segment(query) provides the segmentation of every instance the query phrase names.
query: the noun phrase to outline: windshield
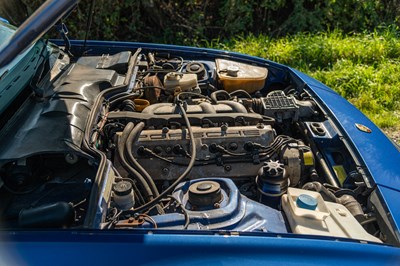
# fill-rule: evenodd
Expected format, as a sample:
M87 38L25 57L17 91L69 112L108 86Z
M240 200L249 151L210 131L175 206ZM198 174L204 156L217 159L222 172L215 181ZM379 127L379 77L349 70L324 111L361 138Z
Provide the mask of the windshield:
M21 92L28 85L29 81L34 74L36 70L38 60L40 60L40 56L39 56L45 45L43 41L38 41L26 49L12 60L11 62L0 69L0 115L4 111ZM13 35L16 31L16 28L11 25L4 23L0 21L0 50L4 48L8 43Z
M4 22L0 21L0 50L4 48L11 38L11 36L15 33L16 29L17 28L13 26ZM0 69L0 73L2 77L4 70L11 68L11 63L10 65ZM16 61L15 59L14 62Z
M0 46L2 49L2 47L6 42L14 33L16 29L15 27L9 24L3 23L5 22L0 21L0 42L1 42Z

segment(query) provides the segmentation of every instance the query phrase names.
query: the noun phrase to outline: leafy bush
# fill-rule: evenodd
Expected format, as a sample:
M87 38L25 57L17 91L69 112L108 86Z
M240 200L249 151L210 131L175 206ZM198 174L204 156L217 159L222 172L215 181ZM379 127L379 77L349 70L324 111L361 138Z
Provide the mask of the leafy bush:
M400 46L399 37L400 31L394 27L390 27L368 34L353 34L347 35L338 30L330 32L313 34L305 33L274 39L264 35L233 38L230 42L220 43L209 43L212 47L240 52L266 58L298 69L321 81L345 97L381 127L400 127L400 68Z
M150 41L179 44L191 44L202 40L207 41L218 38L222 40L228 39L232 36L250 33L267 35L271 37L284 36L301 32L315 32L340 29L344 32L361 32L365 30L371 30L382 25L387 25L399 23L400 0L291 0L230 0L204 1L192 0L183 1L173 0L95 0L93 23L90 39L99 39L127 40L138 41ZM81 0L76 11L69 18L67 23L71 33L75 38L84 38L84 31L87 21L91 0ZM23 1L31 11L37 8L45 0L17 0Z

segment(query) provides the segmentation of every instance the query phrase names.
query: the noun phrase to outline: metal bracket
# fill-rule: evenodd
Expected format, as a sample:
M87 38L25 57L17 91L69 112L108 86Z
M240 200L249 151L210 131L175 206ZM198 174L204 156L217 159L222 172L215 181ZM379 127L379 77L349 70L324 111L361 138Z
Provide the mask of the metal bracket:
M70 39L69 41L68 34L69 32L67 27L64 23L60 22L62 23L56 25L56 29L57 29L61 36L64 41L65 45L64 51L69 55L72 56L71 51L70 53L71 44Z

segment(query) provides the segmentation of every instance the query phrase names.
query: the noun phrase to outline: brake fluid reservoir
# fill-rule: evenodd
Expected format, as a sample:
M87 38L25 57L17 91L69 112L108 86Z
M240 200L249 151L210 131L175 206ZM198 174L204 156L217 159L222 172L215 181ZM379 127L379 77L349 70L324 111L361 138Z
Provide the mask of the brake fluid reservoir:
M114 201L119 209L123 210L127 210L133 207L135 203L133 190L132 183L128 181L120 181L115 184L114 183L113 190L114 194L113 197Z
M184 91L188 91L200 93L200 90L198 86L197 79L197 75L195 74L191 74L176 72L171 72L164 76L164 86L166 90L172 93L177 92Z
M268 72L267 68L246 64L228 60L222 59L216 59L216 65L217 75L225 90L229 92L232 92L239 89L242 89L250 93L253 93L260 90L264 87Z
M290 225L292 232L297 234L320 235L349 238L374 242L382 242L381 240L369 234L354 217L345 206L336 203L324 201L321 195L317 192L294 188L288 188L287 194L282 196L282 206Z

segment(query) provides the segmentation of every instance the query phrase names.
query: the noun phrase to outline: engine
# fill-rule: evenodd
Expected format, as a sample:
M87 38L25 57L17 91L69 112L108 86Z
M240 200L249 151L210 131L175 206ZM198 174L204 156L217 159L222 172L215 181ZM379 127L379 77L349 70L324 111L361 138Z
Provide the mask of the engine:
M368 200L371 193L347 147L342 141L334 125L320 108L306 88L284 70L227 58L206 58L138 49L135 53L125 51L111 55L79 57L74 63L63 62L71 67L52 83L53 92L26 120L26 129L16 130L23 141L16 139L5 144L0 152L2 188L5 192L0 197L10 202L0 210L3 216L3 227L81 227L103 229L142 229L157 228L187 230L226 230L256 232L313 234L352 238L378 242L382 241L370 234L383 234L376 220L369 218L377 202ZM38 144L38 140L44 133L52 136L47 144ZM343 213L349 216L348 220L340 218ZM351 233L356 226L358 234ZM70 188L72 193L62 193Z

